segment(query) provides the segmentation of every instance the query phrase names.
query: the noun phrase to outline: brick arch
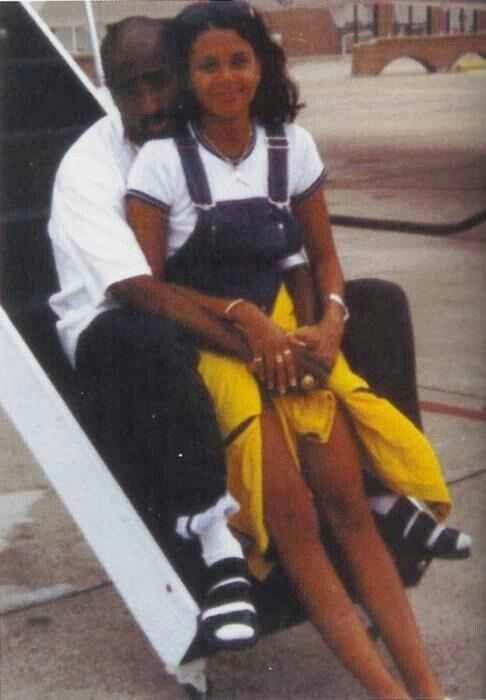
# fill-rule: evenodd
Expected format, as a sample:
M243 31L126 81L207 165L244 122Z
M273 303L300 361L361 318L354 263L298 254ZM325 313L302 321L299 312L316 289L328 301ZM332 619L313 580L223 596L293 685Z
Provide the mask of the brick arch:
M383 63L383 66L379 72L383 72L387 68L398 61L402 59L409 59L414 61L421 66L428 72L432 73L437 71L436 66L432 62L421 56L417 55L408 54L394 57L387 61Z
M413 37L388 37L378 38L368 42L355 45L353 48L352 75L378 75L385 67L398 58L409 58L413 59L425 67L429 72L446 71L451 69L460 57L468 53L476 53L482 57L486 56L486 32L472 34L436 35Z
M475 51L468 51L464 52L457 56L450 66L450 70L453 70L456 65L458 64L461 59L466 57L479 58L486 59L486 48L483 52Z

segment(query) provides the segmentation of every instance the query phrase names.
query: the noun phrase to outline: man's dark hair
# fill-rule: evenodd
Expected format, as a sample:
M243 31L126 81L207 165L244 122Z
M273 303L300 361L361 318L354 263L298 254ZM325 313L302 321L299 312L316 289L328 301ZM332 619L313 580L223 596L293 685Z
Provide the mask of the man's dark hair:
M107 32L101 43L100 52L106 85L111 89L115 88L123 81L131 78L135 62L136 54L143 51L147 35L149 36L149 43L154 41L154 37L160 39L161 45L166 46L165 38L167 31L168 20L164 20L141 16L130 16L118 22L107 25ZM167 65L168 55L160 53L160 67Z
M236 31L241 37L251 45L261 66L261 81L251 108L251 115L265 125L293 121L302 105L298 101L298 89L287 73L287 63L285 53L281 47L274 42L261 16L244 0L228 0L217 2L213 1L201 2L185 7L173 21L174 45L177 73L182 85L182 90L178 104L178 117L186 121L197 120L200 112L199 106L190 84L189 70L192 48L198 36L204 32L213 29L227 29Z

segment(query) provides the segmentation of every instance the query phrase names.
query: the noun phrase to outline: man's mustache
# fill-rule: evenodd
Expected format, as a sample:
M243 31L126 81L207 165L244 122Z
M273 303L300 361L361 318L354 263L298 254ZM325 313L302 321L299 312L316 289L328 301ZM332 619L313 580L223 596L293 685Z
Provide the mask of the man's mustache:
M157 124L161 121L165 121L169 120L170 116L169 112L165 110L163 110L151 115L147 115L142 118L140 123L142 128L149 128L153 124Z

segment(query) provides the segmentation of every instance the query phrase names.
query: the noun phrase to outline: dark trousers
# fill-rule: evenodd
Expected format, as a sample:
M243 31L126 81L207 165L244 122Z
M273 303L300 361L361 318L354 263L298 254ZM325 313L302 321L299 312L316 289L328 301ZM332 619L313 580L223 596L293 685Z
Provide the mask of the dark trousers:
M168 527L172 530L174 517L202 511L211 506L226 491L224 454L211 400L197 371L197 351L189 337L176 323L158 316L127 310L111 310L98 316L80 337L77 353L77 377L82 393L82 412L89 434L120 484L148 524L157 530ZM421 424L416 383L414 341L407 300L402 290L393 283L372 279L349 281L346 286L346 299L351 311L342 348L353 369L367 380L375 391L392 402L420 428Z
M368 381L375 393L389 400L420 429L422 428L417 388L414 338L408 303L405 293L399 286L391 282L375 279L360 279L350 281L346 284L345 297L351 313L346 329L343 345L343 351L353 370Z
M197 351L179 326L171 321L154 315L121 309L101 313L80 336L76 358L76 376L82 395L82 411L89 434L114 475L146 522L155 530L172 529L175 517L201 512L214 504L226 491L226 477L224 453L210 398L197 371Z

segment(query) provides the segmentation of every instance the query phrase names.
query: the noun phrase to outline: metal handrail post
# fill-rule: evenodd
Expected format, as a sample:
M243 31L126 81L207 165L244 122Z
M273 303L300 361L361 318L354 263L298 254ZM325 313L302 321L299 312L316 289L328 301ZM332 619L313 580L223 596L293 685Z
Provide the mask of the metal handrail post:
M104 85L104 74L101 60L101 56L99 46L99 41L96 26L91 0L84 0L85 6L92 49L94 62L95 71L99 87Z

